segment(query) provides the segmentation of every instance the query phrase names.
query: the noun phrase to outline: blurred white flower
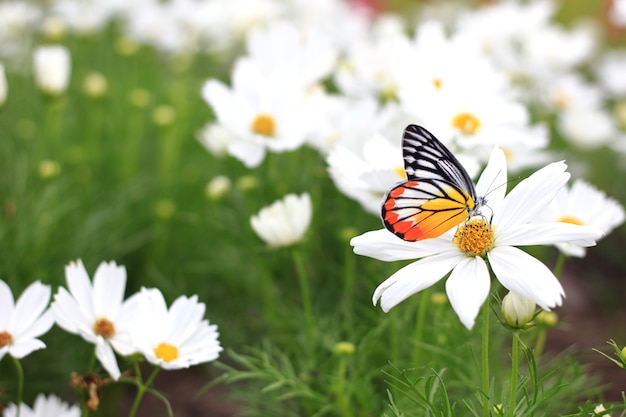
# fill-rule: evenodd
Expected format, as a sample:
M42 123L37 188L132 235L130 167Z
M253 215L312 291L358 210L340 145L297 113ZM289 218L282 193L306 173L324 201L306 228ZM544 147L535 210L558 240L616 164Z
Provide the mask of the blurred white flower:
M447 146L458 156L473 159L478 155L487 155L495 144L504 148L524 146L535 148L537 143L547 143L547 136L542 137L531 127L528 110L515 96L512 86L506 76L480 49L480 45L476 39L457 36L448 37L442 25L436 22L426 22L418 27L412 47L412 52L403 57L402 64L396 68L400 105L406 113L413 116L413 121L424 124ZM483 156L477 162L485 162Z
M38 86L44 93L54 96L61 95L66 91L69 82L71 65L70 60L70 54L67 48L59 45L41 46L36 49L33 55L33 64L35 79Z
M626 0L612 0L611 4L611 8L609 12L609 17L614 24L618 26L626 26Z
M80 408L76 405L71 406L52 394L47 397L43 394L39 394L36 398L32 409L27 405L22 403L19 408L14 404L9 404L3 412L3 417L17 417L19 413L19 417L78 417L82 414Z
M330 36L322 32L320 27L308 27L296 26L293 22L277 21L266 27L257 27L249 32L246 43L249 57L265 74L270 74L278 68L291 67L291 72L298 73L306 86L312 86L326 78L334 67L337 57L337 52Z
M335 81L342 92L347 96L360 98L371 97L382 100L397 100L399 87L398 82L398 69L405 65L407 57L412 53L409 39L402 32L397 34L379 39L372 39L364 38L354 42L348 47L346 55L340 62L334 76Z
M31 284L27 287L15 303L11 289L4 281L0 279L0 360L7 354L15 358L20 359L39 349L47 347L38 337L46 333L54 323L54 319L48 308L51 292L50 286L45 285L38 281Z
M391 142L380 135L374 135L362 141L361 146L354 145L355 151L341 144L336 146L327 157L327 162L329 166L329 173L338 189L347 196L359 202L365 210L373 214L379 215L382 199L387 190L396 183L406 178L404 168L401 149L399 143L394 146Z
M310 197L308 193L303 193L302 195L288 194L283 199L275 201L273 204L260 210L259 213L251 217L250 222L252 227L259 237L265 241L269 246L278 247L291 245L301 240L303 236L310 224L312 216L312 206Z
M189 297L182 296L176 299L169 309L161 292L154 288L150 289L142 288L137 297L137 309L134 317L133 340L139 352L143 354L148 362L168 370L185 368L217 359L222 348L218 340L217 326L211 324L203 318L205 311L205 304L198 302L196 295Z
M217 80L208 80L203 88L202 95L216 114L218 122L233 135L234 141L229 144L229 153L239 159L249 168L258 166L263 160L267 151L280 152L294 150L302 145L321 114L321 109L315 105L315 95L308 91L299 73L292 71L292 68L278 68L270 74L266 74L250 60L242 58L237 61L232 77L232 88Z
M68 332L79 335L85 340L96 345L96 356L102 365L114 379L118 379L121 374L114 354L113 349L122 355L129 355L137 350L132 343L130 328L130 323L135 305L133 296L124 301L124 296L126 281L126 271L123 266L119 266L114 262L101 262L95 273L92 285L82 260L68 264L65 269L66 280L69 292L62 286L55 295L51 309L59 326Z
M0 56L6 59L6 64L10 64L14 61L21 61L29 51L33 37L37 33L32 28L38 28L42 18L43 14L42 8L34 3L20 0L0 2L0 46Z
M608 96L621 98L626 97L626 77L623 75L626 74L626 51L622 50L615 50L606 53L602 56L596 68L598 82L603 88ZM626 5L626 1L621 2Z
M598 86L587 81L580 75L574 72L566 74L560 74L547 84L546 89L542 91L545 104L550 110L557 113L569 110L575 108L582 108L586 109L593 108L600 108L603 103L603 95Z
M555 221L579 225L593 226L601 231L605 235L624 222L625 218L625 212L623 206L600 190L583 180L578 179L569 187L562 188L541 218L542 221ZM557 243L556 246L564 253L570 256L583 257L586 252L585 247L571 243Z
M199 142L213 155L217 157L222 157L227 154L229 144L234 141L233 134L219 123L207 123L201 130L197 132L196 137Z
M63 21L72 30L80 34L89 34L94 33L102 29L114 16L120 9L124 3L132 3L121 0L108 0L104 1L100 0L83 1L65 0L54 0L51 5L52 13Z
M1 62L0 65L0 107L1 107L6 103L8 95L8 84L5 72L5 69Z
M575 107L562 112L558 116L557 123L557 127L565 139L574 146L585 149L594 148L606 144L618 135L618 131L615 119L606 110L599 108Z

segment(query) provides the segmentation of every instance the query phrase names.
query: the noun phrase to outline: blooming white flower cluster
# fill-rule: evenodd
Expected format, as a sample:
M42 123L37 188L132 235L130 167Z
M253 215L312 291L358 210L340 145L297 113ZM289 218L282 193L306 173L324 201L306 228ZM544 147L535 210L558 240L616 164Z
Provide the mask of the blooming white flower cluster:
M580 147L589 148L606 144L611 140L626 141L608 107L611 101L626 95L614 86L622 82L626 61L609 54L601 62L594 80L589 80L587 66L598 53L596 33L583 25L566 28L554 22L555 8L550 1L523 3L509 0L478 8L457 7L446 24L424 12L415 28L403 27L405 20L391 14L379 14L364 20L362 15L347 16L343 34L320 19L308 25L299 25L275 18L264 27L248 31L245 38L246 52L235 59L230 83L210 78L201 93L218 118L201 140L211 152L228 152L249 167L259 166L267 152L286 152L303 145L315 147L327 160L330 174L340 190L363 205L367 211L378 214L381 194L403 176L399 131L410 122L425 125L458 157L471 175L477 174L494 144L505 150L510 169L515 171L548 162L549 127L544 121L550 119L563 138ZM350 30L365 25L370 30Z
M144 289L125 300L126 269L113 263L101 263L95 273L92 284L81 260L66 266L66 278L69 292L64 288L59 289L50 308L58 325L68 332L76 334L96 346L96 355L102 365L115 380L121 375L114 352L124 356L139 352L152 364L168 369L179 369L216 359L222 349L218 340L217 326L202 319L206 306L198 301L196 296L189 298L181 296L168 308L159 289Z
M86 341L95 345L96 357L112 378L118 379L121 374L115 354L126 356L137 353L143 355L147 361L164 369L181 369L216 359L222 349L218 339L217 326L203 319L206 307L195 295L191 297L181 296L168 308L163 296L158 289L144 289L125 300L126 269L113 263L103 262L97 267L92 283L81 260L66 265L67 290L61 286L48 310L51 291L50 286L36 282L30 285L15 304L10 287L0 279L0 360L6 353L18 359L46 346L38 337L47 332L55 323L68 332L79 335Z

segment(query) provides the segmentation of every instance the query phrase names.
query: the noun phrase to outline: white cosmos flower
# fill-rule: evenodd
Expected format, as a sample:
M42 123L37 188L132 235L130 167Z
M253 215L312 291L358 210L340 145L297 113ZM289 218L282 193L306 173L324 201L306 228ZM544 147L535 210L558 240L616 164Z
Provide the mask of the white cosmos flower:
M554 274L541 262L515 246L540 245L569 241L585 246L592 246L602 233L597 228L556 222L540 224L530 223L549 203L569 178L565 164L561 162L549 164L518 184L512 191L505 196L506 164L504 153L496 147L476 187L478 195L487 196L487 202L481 214L461 224L457 230L453 229L436 238L413 242L404 241L385 229L368 232L351 240L355 253L386 261L419 259L399 270L377 287L372 298L375 304L380 300L382 309L386 312L410 296L432 285L450 273L446 283L446 290L452 306L462 322L468 329L472 328L481 306L488 297L491 283L490 266L493 273L505 288L529 299L547 311L561 304L564 294L563 289Z
M68 332L79 335L85 340L96 345L96 357L113 378L117 379L121 375L113 350L123 355L128 355L137 351L133 345L130 332L131 318L133 314L135 296L124 301L124 296L126 281L126 271L124 267L116 265L115 262L102 262L98 267L95 273L92 285L82 260L68 264L65 269L66 279L69 292L61 287L55 296L51 308L58 325Z
M555 221L580 225L594 226L606 234L624 222L625 216L624 208L615 200L609 197L603 192L585 181L578 179L569 188L565 187L561 189L544 214L544 220ZM585 247L566 242L555 244L561 251L570 256L583 257L586 252Z
M205 311L205 304L197 302L197 295L190 297L182 296L176 299L169 309L161 292L154 288L150 289L142 288L137 297L137 308L134 320L133 340L138 349L145 357L148 362L166 369L179 369L214 360L218 357L222 349L218 339L217 325L210 325L208 321L203 318Z
M4 411L3 416L6 417L16 417L18 413L20 417L78 417L81 415L81 411L79 407L75 405L71 406L54 395L50 395L47 397L43 394L39 394L36 398L32 409L28 406L22 403L19 407L19 413L18 412L18 407L14 404L8 405Z
M301 240L303 236L310 224L312 216L312 206L310 197L308 193L303 193L302 195L288 194L283 199L275 201L273 204L260 210L259 213L251 217L250 222L253 229L269 246L275 247L288 246Z
M300 73L292 68L278 68L270 74L266 74L259 65L247 58L241 58L237 61L232 77L232 87L228 87L220 81L214 79L207 81L202 90L202 95L215 112L218 122L235 137L228 147L229 153L239 159L249 168L258 166L263 160L267 151L282 152L294 150L303 145L314 124L321 116L321 109L314 105L319 95L309 90Z
M56 96L64 93L68 86L71 66L70 58L70 54L67 48L59 45L40 46L34 51L33 58L33 63L35 79L38 86L44 93Z
M49 330L54 323L54 318L47 308L50 299L51 291L50 287L37 281L29 285L15 303L11 289L4 281L0 279L0 360L6 353L15 358L20 359L39 349L45 348L45 344L38 338Z

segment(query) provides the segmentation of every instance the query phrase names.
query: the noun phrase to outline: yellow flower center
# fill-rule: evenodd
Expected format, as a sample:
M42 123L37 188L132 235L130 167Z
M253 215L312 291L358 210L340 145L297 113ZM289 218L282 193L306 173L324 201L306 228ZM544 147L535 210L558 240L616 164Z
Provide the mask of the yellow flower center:
M557 220L560 222L567 223L568 223L576 225L584 225L584 223L577 218L574 218L576 217L565 215L567 216L563 216Z
M461 224L454 237L453 242L460 250L471 256L484 256L494 245L494 231L490 224L485 220L481 218L476 218Z
M571 101L571 99L569 95L564 91L558 91L552 96L553 103L557 109L564 109L568 108Z
M442 81L441 78L437 77L436 77L432 79L433 86L434 86L436 90L441 90L442 85Z
M273 116L269 114L261 113L255 117L252 123L251 128L254 133L264 136L269 137L275 136L276 130L276 122Z
M106 318L102 318L97 320L94 326L94 332L98 335L102 336L106 339L112 337L115 333L115 325Z
M453 117L452 122L453 127L459 130L464 134L468 135L472 135L476 133L480 127L481 124L478 118L472 114L468 113L459 113Z
M1 331L3 332L0 332L0 348L1 348L13 343L13 338L11 334L5 331Z
M170 362L178 358L179 356L178 348L166 342L162 342L155 348L154 352L157 358L159 358L166 362Z

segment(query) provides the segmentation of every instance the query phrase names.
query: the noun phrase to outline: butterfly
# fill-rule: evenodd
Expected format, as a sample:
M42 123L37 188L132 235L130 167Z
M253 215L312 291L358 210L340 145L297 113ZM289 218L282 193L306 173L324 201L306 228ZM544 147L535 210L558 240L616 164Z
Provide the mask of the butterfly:
M476 214L481 206L485 204L485 199L478 196L473 182L467 172L453 154L433 135L423 127L411 124L404 129L402 145L404 164L407 180L396 185L386 193L381 211L383 223L387 229L405 241L417 241L437 237Z

